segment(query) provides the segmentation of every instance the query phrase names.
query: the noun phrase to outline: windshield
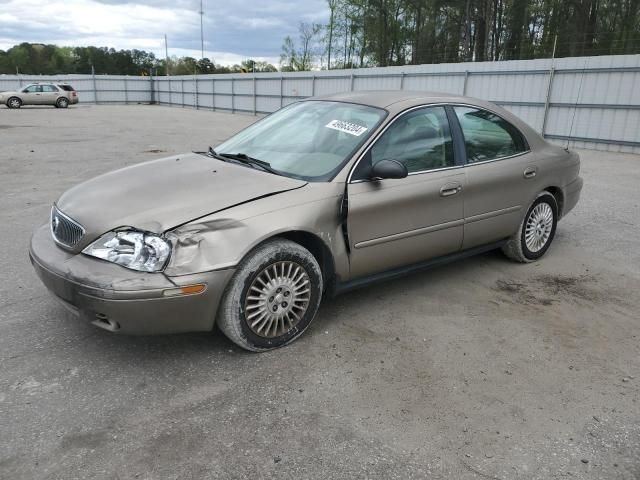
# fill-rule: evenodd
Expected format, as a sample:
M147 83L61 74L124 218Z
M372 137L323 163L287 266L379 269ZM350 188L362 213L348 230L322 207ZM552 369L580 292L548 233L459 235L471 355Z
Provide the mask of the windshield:
M360 147L386 115L386 110L355 104L325 101L306 101L290 105L252 125L225 142L217 146L215 152L221 155L242 154L268 163L271 168L285 175L312 181L326 181L331 179L356 150Z

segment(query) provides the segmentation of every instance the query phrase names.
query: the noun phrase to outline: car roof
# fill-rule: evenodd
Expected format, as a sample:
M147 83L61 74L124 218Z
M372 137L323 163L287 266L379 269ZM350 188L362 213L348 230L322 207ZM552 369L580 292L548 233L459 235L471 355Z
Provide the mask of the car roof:
M316 99L347 102L383 108L399 102L413 101L416 105L428 103L449 102L477 103L477 99L472 99L468 97L448 93L428 92L400 90L364 90L366 91L347 92L318 97L313 97Z

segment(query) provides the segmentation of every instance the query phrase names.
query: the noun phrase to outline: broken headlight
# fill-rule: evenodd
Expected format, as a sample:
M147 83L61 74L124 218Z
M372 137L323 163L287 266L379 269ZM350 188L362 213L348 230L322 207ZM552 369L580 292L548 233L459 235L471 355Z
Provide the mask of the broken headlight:
M133 270L148 272L162 271L168 260L171 252L171 244L163 238L154 234L132 230L108 232L88 246L83 250L84 254L112 262Z

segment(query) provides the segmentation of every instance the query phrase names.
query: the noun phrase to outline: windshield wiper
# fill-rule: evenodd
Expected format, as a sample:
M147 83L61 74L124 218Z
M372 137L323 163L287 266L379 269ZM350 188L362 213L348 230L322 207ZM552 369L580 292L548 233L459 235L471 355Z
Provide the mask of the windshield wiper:
M236 162L266 171L270 173L282 176L283 174L272 168L269 163L249 156L243 153L230 154L226 153L217 153L210 145L207 152L195 152L193 153L203 154L220 160L226 162Z
M209 149L209 153L216 158L229 159L237 161L250 166L256 166L261 169L270 173L278 175L282 175L281 173L271 167L271 166L268 162L251 157L243 153L237 153L233 154L227 153L216 153L213 149Z
M214 147L209 146L207 151L206 154L207 155L211 157L216 158L223 161L227 162L230 161L226 158L225 158L216 152L213 148Z

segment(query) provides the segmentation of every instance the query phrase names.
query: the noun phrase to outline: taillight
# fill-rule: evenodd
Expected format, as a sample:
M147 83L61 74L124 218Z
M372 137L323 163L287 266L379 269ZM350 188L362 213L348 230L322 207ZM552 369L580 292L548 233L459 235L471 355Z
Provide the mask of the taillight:
M77 96L77 92L73 91L72 94L72 96L75 96L73 97Z

